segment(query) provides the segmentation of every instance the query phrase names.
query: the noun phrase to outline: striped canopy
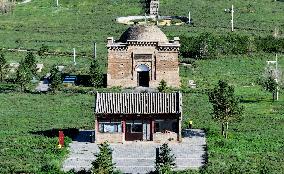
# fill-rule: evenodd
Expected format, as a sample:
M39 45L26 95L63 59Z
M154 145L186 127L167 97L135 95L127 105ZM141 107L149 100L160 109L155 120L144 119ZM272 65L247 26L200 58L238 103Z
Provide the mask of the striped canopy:
M181 93L97 93L95 113L98 114L177 114L181 113L182 97Z

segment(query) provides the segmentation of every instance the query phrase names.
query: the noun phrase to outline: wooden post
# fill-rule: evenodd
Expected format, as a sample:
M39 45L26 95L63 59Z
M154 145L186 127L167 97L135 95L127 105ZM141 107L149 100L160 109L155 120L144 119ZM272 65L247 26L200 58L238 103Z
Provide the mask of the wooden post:
M58 8L59 5L59 0L56 0L56 4Z

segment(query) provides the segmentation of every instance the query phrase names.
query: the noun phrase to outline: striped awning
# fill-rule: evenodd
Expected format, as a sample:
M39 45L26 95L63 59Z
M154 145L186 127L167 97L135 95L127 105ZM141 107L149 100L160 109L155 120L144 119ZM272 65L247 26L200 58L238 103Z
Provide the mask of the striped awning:
M97 93L95 113L98 114L177 114L181 113L182 97L181 93Z

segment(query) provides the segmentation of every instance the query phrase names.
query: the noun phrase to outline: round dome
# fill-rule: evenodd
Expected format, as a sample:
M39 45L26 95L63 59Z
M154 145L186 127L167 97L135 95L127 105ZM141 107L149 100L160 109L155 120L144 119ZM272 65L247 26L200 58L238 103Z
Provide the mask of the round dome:
M121 36L119 40L121 42L127 42L127 40L136 40L149 41L168 42L168 40L166 36L157 26L153 25L136 25L129 27Z

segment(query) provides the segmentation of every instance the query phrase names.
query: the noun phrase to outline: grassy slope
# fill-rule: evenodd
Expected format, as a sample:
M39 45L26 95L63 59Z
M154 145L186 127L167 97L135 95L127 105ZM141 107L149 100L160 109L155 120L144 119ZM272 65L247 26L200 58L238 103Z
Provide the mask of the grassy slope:
M12 14L0 15L0 47L7 48L20 48L39 49L43 43L48 46L50 50L57 51L67 51L71 52L72 48L76 48L78 52L85 52L92 54L94 41L98 42L98 55L100 58L102 66L104 67L106 58L106 38L110 36L117 38L128 27L114 22L116 17L121 16L144 14L140 0L95 0L74 1L60 0L60 8L55 8L55 2L51 0L39 0L26 4L18 5ZM238 30L238 32L247 32L257 34L270 34L276 25L282 33L284 22L284 2L272 2L268 0L249 1L243 0L226 1L220 0L212 2L208 0L204 1L199 0L193 1L181 0L177 3L169 0L161 0L161 15L186 15L190 9L196 27L180 26L162 27L168 36L176 36L184 34L195 34L206 31L223 32L228 32L230 29L230 14L225 14L224 9L229 8L232 3L236 6L235 23L236 27L254 30ZM60 59L59 63L71 62L72 58L51 56L57 59ZM17 54L10 54L9 61L16 61L21 57ZM39 59L39 61L47 64L48 67L50 63ZM90 61L83 58L88 65Z
M207 170L213 170L217 173L227 169L230 162L241 167L246 165L256 170L260 162L269 164L273 170L283 172L283 131L284 123L283 119L284 100L282 96L280 102L271 103L269 93L264 92L257 86L252 86L261 72L266 60L271 59L272 55L258 55L250 58L239 56L228 56L219 60L211 60L197 61L194 70L181 67L181 74L184 85L188 79L194 79L200 88L205 89L211 87L221 78L226 79L235 86L237 94L242 97L242 101L245 106L245 118L241 123L230 125L231 131L229 141L221 139L219 135L219 125L211 120L210 111L210 105L205 94L192 92L184 95L184 103L185 119L189 118L194 121L194 127L208 129L208 144L210 168ZM92 53L92 41L98 41L98 53L103 67L106 59L105 39L109 36L118 37L128 26L117 24L113 21L117 16L135 15L144 13L138 0L93 0L75 1L61 0L61 9L56 9L52 0L38 0L25 5L19 5L13 14L0 16L0 47L11 48L39 48L43 42L52 50L69 51L75 46L78 51ZM0 166L1 170L11 169L34 172L47 162L59 166L59 160L65 152L60 153L54 149L58 139L33 134L29 131L40 131L55 128L66 128L70 127L85 128L90 128L92 123L92 111L93 97L88 95L69 95L65 94L51 95L37 95L13 93L11 94L0 94L0 133L1 141ZM229 7L232 2L236 5L236 27L261 29L264 31L252 30L247 31L239 30L237 32L246 32L258 34L270 34L275 26L283 27L284 21L284 3L267 0L251 1L241 0L237 1L204 1L198 0L194 1L182 0L178 2L167 0L161 0L161 14L166 15L187 15L189 8L192 14L196 27L161 27L168 35L195 34L206 31L223 32L229 30L230 14L224 14L223 9ZM48 64L58 63L70 64L70 58L50 56L43 59L38 57L39 61ZM20 60L25 54L8 53L7 56L10 62ZM79 63L83 68L89 66L90 59L78 59ZM253 13L243 13L249 4L255 9Z

